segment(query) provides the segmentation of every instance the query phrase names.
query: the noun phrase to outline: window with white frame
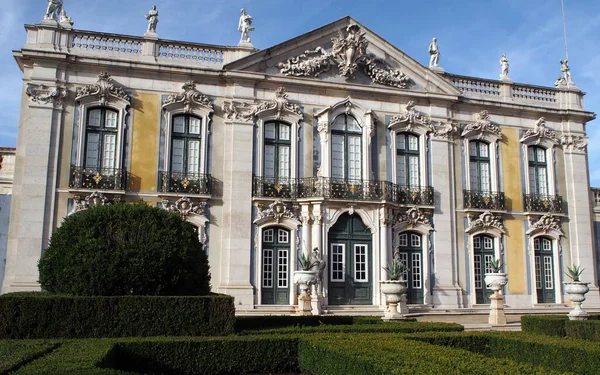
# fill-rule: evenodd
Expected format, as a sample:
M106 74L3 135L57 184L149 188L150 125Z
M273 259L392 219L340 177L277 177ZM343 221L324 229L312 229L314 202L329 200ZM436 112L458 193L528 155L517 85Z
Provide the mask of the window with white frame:
M202 119L191 115L179 115L173 117L171 131L171 144L170 171L172 175L180 175L180 177L197 178L196 176L201 173L201 147Z
M470 184L470 190L481 192L490 192L491 188L491 178L490 157L489 144L485 142L472 140L473 141L469 141L469 162Z
M396 184L403 186L416 187L420 186L420 156L419 137L409 133L399 133L396 137L396 145L397 149L396 154Z
M264 177L279 180L286 180L290 178L291 170L291 125L282 122L274 121L269 121L264 124L264 154L263 163Z
M350 115L343 114L335 118L331 126L331 166L331 178L339 180L362 180L362 130L356 119Z
M549 195L548 180L548 175L547 150L538 146L528 146L528 171L530 194L541 195Z
M86 123L84 165L87 169L98 171L101 174L113 174L115 169L118 169L116 156L118 135L118 112L106 107L99 107L88 110L87 114Z

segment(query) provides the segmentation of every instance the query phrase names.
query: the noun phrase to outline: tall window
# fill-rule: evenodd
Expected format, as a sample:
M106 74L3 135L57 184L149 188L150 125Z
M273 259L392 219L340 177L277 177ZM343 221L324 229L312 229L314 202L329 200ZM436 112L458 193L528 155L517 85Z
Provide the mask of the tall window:
M187 115L173 117L172 135L171 140L171 160L170 165L171 169L171 173L186 175L198 175L201 171L200 163L201 141L201 136L202 120L198 117Z
M544 148L537 146L529 146L528 149L529 173L529 179L530 193L540 195L548 195L548 177L547 166L546 151Z
M287 124L279 122L267 122L264 126L264 140L265 144L264 149L264 177L282 180L288 179L290 176L291 155L290 157L291 143L291 126Z
M401 133L397 135L397 163L396 168L397 180L397 184L404 186L416 187L420 186L419 159L419 138L414 135L406 133Z
M470 189L474 191L485 192L489 192L491 188L490 157L489 144L481 141L470 141L469 144Z
M362 130L355 118L349 115L339 115L333 122L331 127L332 147L332 178L337 179L359 180L362 179L362 170L361 166L362 158Z
M112 110L107 108L95 108L88 111L87 116L86 131L85 164L86 168L102 170L101 174L107 174L117 168L116 161L117 140L118 126L118 112Z

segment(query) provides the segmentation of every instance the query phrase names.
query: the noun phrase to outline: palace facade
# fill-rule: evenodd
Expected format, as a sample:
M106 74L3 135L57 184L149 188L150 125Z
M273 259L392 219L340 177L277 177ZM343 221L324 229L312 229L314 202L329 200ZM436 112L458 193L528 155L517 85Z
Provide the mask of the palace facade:
M385 305L377 282L387 277L382 268L396 256L408 266L408 304L412 310L472 308L489 303L489 293L482 278L492 259L501 259L510 280L504 291L507 307L527 309L539 306L565 306L564 269L574 264L585 267L582 279L591 283L586 306L600 307L592 195L589 187L586 124L596 116L583 108L583 94L565 73L555 88L513 83L505 73L500 81L448 74L436 64L426 67L348 16L325 26L265 50L256 50L247 40L234 47L162 40L152 30L140 37L75 30L69 19L47 19L36 25L26 25L27 44L13 54L23 73L22 101L3 293L39 289L37 263L52 233L66 216L94 205L140 201L174 211L198 227L198 235L210 257L213 291L234 295L238 310L295 305L297 290L291 279L301 252L324 260L320 282L313 294L322 310Z

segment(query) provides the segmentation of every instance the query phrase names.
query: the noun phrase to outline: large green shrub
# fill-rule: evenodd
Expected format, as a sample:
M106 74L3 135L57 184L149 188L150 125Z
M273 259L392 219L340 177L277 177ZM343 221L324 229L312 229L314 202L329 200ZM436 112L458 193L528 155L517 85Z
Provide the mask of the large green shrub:
M206 295L210 289L210 278L208 261L193 225L183 221L175 214L141 203L137 204L119 204L94 207L67 217L51 238L50 245L39 262L40 283L43 289L50 292L77 295L117 296L122 295Z
M565 336L565 325L568 320L568 317L564 315L526 315L521 317L521 326L523 332L563 337Z

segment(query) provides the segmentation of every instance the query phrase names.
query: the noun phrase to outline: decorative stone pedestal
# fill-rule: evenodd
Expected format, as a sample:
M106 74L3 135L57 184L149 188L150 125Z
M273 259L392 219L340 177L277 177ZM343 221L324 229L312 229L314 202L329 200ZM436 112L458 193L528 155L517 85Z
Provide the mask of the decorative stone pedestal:
M322 297L320 296L313 290L313 294L311 294L311 299L312 315L321 315L323 311L321 301L322 303Z
M388 303L388 308L382 318L383 321L402 320L406 319L402 312L402 297L406 295L407 289L407 282L398 280L389 280L385 281L380 281L380 291L386 296L386 300ZM406 305L406 297L403 308L407 310ZM398 309L398 304L401 305L399 313Z
M407 295L405 294L403 294L400 299L399 306L400 314L404 315L409 313L409 310L407 304Z
M506 325L506 319L504 310L504 306L503 302L504 298L497 289L490 297L490 313L488 323L492 325Z
M311 297L307 292L307 290L302 290L301 293L298 298L298 308L296 312L296 315L301 316L313 316L312 312Z
M565 282L565 291L568 293L574 307L569 313L568 316L570 320L588 320L588 314L581 307L582 302L586 300L585 295L589 290L588 283L578 282Z

